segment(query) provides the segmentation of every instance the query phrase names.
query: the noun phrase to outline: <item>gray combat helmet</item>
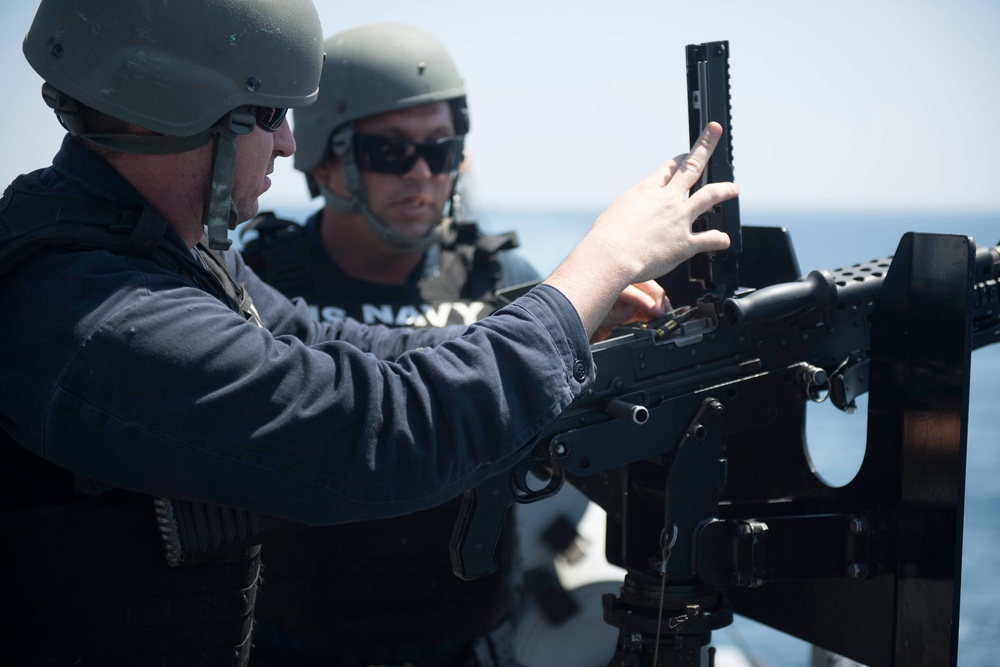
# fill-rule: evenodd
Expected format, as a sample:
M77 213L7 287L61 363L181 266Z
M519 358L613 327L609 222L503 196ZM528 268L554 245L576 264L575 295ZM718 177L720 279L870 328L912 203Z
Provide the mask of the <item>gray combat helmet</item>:
M435 37L413 26L390 23L380 23L353 28L331 36L324 45L327 56L321 77L319 97L314 105L294 111L293 130L297 146L293 166L305 174L313 197L321 193L309 172L320 166L331 149L343 162L350 199L323 188L322 193L329 204L344 212L360 213L393 246L420 250L434 244L439 239L439 230L434 230L424 239L410 239L397 233L379 220L370 210L353 151L353 131L355 121L373 115L442 101L449 102L457 134L464 135L470 128L464 83L444 46ZM456 196L453 190L451 207L454 214Z
M95 2L91 0L42 0L22 47L27 61L44 80L43 97L70 133L117 150L140 153L185 152L215 139L212 182L208 186L205 218L212 247L228 249L227 231L238 223L231 197L237 135L253 131L255 117L246 110L248 106L286 108L308 105L316 99L323 57L322 30L312 0L211 0L181 0L149 2ZM78 102L109 116L160 133L156 136L89 134L79 116Z

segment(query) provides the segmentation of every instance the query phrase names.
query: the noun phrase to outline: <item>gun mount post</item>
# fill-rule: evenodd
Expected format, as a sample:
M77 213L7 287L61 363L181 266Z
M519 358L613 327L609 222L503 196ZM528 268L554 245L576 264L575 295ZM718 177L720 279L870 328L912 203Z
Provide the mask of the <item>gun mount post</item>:
M702 648L710 643L712 631L732 624L733 611L722 589L698 581L695 575L694 544L702 515L713 512L724 484L722 429L723 408L719 401L707 396L701 402L676 445L659 457L658 463L632 464L626 467L625 474L631 477L623 487L616 526L628 526L631 522L629 513L634 511L642 525L662 527L658 533L620 530L620 561L627 564L627 573L619 596L607 593L602 599L605 622L619 629L619 637L610 667L653 665L660 667L684 667L700 665ZM636 503L629 498L629 493L635 493Z

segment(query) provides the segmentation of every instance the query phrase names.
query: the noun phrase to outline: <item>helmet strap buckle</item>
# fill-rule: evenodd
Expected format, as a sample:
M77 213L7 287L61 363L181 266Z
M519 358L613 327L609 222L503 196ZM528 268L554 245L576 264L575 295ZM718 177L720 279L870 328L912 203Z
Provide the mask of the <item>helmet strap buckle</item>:
M252 132L256 123L255 116L249 109L244 107L232 110L226 117L224 121L229 131L233 137L248 134Z
M53 110L63 128L73 136L85 135L85 129L78 102L72 98L48 83L43 83L41 91L43 99L47 106Z

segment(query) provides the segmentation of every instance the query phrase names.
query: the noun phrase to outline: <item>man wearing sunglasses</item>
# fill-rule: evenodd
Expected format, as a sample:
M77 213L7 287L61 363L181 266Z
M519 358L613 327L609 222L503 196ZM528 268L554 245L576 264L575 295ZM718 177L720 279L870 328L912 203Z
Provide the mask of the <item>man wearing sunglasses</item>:
M513 234L483 236L473 223L457 219L460 209L456 186L470 123L464 85L449 54L437 39L414 26L382 23L348 29L325 40L326 55L317 103L294 113L295 167L304 173L313 195L324 195L326 205L300 226L263 214L247 227L259 235L245 243L242 257L263 279L290 297L304 297L317 319L354 319L393 326L436 326L473 323L497 309L496 289L539 279L537 273L511 249L516 243ZM255 659L340 664L359 658L363 663L465 665L513 667L508 618L512 611L511 564L515 540L511 516L502 537L498 572L482 580L466 583L453 575L447 546L461 501L458 496L444 505L403 517L313 529L285 537L267 548L267 584L258 598Z
M367 323L426 326L470 324L495 310L495 289L539 279L538 274L522 257L507 251L517 245L513 234L483 236L474 224L460 219L460 198L457 188L469 118L464 85L448 53L436 38L412 26L385 23L362 26L342 32L326 40L327 57L317 104L294 113L295 167L304 173L312 196L324 196L325 206L302 225L279 220L269 213L262 214L242 231L258 233L245 241L242 256L262 278L288 295L304 297L321 322L351 317Z
M227 229L255 214L275 159L293 154L296 143L280 110L310 104L317 95L324 50L320 22L311 0L142 3L96 3L85 0L42 0L22 45L26 59L43 80L43 95L68 132L51 166L17 177L0 200L0 395L0 591L0 650L4 664L59 665L151 664L246 665L261 561L260 539L276 522L321 525L390 517L435 507L520 461L553 420L596 379L588 339L605 323L662 313L662 292L629 286L662 275L695 253L725 248L728 240L718 232L692 233L696 216L738 192L732 184L713 184L685 197L717 142L720 127L710 125L690 153L667 163L612 204L555 273L515 303L470 327L436 330L316 323L302 301L291 301L260 280L227 245Z

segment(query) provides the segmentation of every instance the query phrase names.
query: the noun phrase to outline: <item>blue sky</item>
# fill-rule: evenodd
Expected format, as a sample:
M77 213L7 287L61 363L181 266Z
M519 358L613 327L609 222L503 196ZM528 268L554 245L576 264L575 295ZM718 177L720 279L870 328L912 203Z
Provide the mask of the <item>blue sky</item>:
M325 34L364 23L387 20L416 24L441 38L452 54L467 84L472 115L470 197L477 207L600 208L663 161L687 149L684 45L727 38L731 44L734 158L743 207L761 210L814 210L1000 212L998 111L1000 107L1000 3L986 0L809 3L793 1L603 1L470 3L455 0L317 2ZM33 15L33 2L5 3L0 12L0 83L6 95L6 125L0 140L0 182L49 162L62 133L39 95L40 81L21 56L20 43ZM301 178L284 159L262 204L266 208L306 204L307 194Z

